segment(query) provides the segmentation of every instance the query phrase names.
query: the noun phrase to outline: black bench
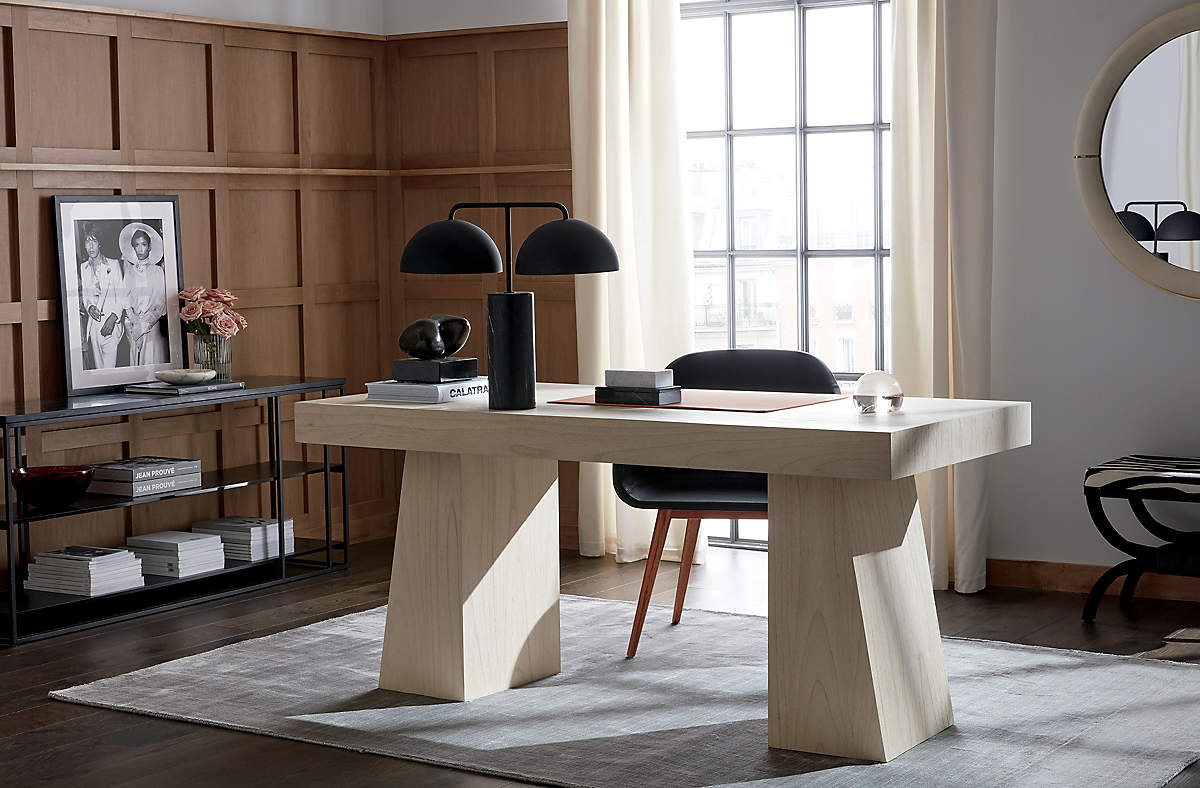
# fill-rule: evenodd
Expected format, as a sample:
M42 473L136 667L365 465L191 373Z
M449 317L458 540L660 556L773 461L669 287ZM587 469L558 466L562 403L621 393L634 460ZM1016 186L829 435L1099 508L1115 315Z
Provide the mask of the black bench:
M1085 474L1084 493L1089 512L1102 537L1115 547L1131 557L1106 571L1094 585L1085 603L1082 615L1083 621L1092 622L1107 588L1123 575L1126 579L1119 596L1122 607L1130 606L1138 582L1144 572L1200 577L1200 532L1181 531L1161 523L1150 514L1144 502L1153 500L1200 503L1200 458L1171 457L1147 455L1129 455L1089 468ZM1144 545L1124 538L1109 521L1102 504L1104 498L1126 499L1137 519L1149 534L1167 543L1160 546Z

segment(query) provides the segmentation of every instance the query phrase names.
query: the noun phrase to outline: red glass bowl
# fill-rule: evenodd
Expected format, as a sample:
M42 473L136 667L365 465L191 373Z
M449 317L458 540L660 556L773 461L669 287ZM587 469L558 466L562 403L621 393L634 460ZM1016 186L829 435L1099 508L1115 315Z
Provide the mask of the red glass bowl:
M12 472L12 481L20 500L31 506L61 508L76 502L86 491L91 481L94 472L92 466L41 466L37 467L18 468Z

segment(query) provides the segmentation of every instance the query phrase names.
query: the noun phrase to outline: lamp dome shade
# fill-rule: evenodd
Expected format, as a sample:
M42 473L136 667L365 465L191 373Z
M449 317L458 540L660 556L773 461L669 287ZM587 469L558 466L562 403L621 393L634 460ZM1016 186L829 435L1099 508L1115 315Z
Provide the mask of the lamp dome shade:
M431 274L463 274L498 273L502 271L502 260L497 246L488 234L478 226L464 220L450 219L432 223L418 230L406 244L400 260L400 271L404 273Z
M1134 211L1125 210L1117 212L1116 216L1130 235L1138 242L1154 240L1154 230L1150 221L1143 215Z
M515 264L515 273L525 275L583 274L617 271L619 267L617 253L610 239L600 230L587 222L571 218L550 221L535 229L526 239L518 252Z
M1200 214L1189 210L1181 210L1167 216L1160 222L1157 235L1160 241L1189 241L1200 240Z

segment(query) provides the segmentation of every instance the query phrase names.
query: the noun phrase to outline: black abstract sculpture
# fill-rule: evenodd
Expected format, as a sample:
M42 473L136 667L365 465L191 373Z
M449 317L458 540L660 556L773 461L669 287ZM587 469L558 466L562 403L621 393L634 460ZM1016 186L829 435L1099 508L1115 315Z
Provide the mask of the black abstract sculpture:
M408 355L422 360L438 359L451 356L465 345L470 332L470 323L465 317L437 314L429 317L417 319L404 330L399 338L399 346Z
M476 358L456 358L452 355L464 346L470 334L470 322L464 317L442 314L436 314L426 318L418 319L408 326L399 337L399 347L412 358L395 360L393 364L393 378L398 381L428 383L438 383L475 377L478 373L478 363Z

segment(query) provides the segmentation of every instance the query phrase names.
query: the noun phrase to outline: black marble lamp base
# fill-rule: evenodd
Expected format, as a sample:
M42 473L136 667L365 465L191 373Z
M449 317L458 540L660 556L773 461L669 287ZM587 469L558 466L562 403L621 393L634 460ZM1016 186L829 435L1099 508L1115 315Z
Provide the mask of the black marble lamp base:
M405 382L436 383L473 378L478 375L478 360L474 358L464 358L449 357L437 359L420 359L414 358L393 360L393 380Z

